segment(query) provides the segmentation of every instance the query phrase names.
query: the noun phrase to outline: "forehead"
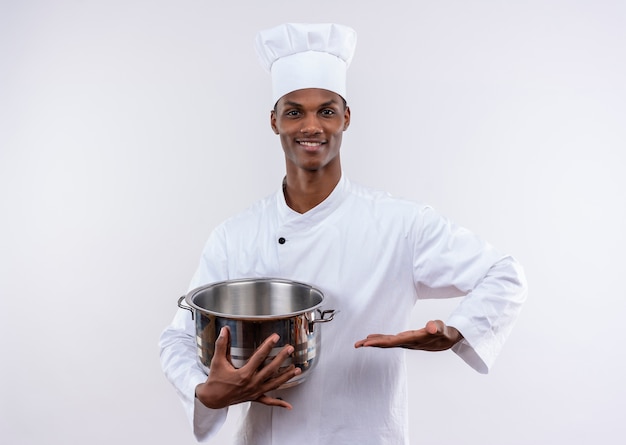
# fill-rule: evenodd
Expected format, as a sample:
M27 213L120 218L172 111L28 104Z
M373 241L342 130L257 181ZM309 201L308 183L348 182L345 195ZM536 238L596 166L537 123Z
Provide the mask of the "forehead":
M315 107L315 106L335 104L339 105L343 103L342 97L338 94L329 90L313 88L304 89L293 91L281 97L276 105L280 106L288 104L293 105L310 106Z

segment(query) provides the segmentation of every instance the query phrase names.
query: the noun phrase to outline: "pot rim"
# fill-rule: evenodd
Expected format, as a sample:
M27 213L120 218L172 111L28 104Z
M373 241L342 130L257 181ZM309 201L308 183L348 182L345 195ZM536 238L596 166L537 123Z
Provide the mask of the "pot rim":
M323 292L317 288L307 283L281 278L264 277L260 278L245 278L225 280L211 283L197 287L188 292L185 298L186 303L193 309L201 313L232 320L247 321L271 321L291 318L299 316L319 309L324 302L325 297ZM201 292L208 289L229 284L244 283L247 282L268 282L302 286L309 289L310 291L318 293L321 298L319 303L302 310L282 314L262 315L237 315L220 312L198 306L193 300L196 295Z

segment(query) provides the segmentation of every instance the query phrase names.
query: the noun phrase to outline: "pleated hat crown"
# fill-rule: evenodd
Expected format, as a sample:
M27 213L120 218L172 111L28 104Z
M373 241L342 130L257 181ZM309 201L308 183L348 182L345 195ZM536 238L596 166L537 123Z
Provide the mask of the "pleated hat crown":
M318 88L332 91L347 99L346 82L347 69L351 63L355 50L357 37L355 31L347 26L336 24L305 24L287 23L259 32L255 41L255 48L263 66L272 76L272 98L275 104L285 94L304 88Z

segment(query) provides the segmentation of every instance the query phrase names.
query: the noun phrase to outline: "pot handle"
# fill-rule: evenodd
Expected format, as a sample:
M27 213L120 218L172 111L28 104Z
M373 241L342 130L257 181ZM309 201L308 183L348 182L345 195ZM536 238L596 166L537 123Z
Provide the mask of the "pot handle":
M178 307L182 309L188 310L191 312L192 320L194 320L194 312L192 308L188 306L182 304L185 298L185 294L178 299Z
M336 310L326 310L322 311L318 309L317 311L321 317L318 319L310 321L311 324L320 323L325 323L333 320L334 316L340 311ZM324 317L328 316L328 318Z

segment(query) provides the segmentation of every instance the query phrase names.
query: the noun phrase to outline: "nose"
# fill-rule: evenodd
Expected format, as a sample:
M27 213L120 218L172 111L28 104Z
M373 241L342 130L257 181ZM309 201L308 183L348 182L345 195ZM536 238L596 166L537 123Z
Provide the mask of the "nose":
M320 134L324 131L317 116L310 116L302 122L302 126L300 130L301 133L309 135L314 134Z

